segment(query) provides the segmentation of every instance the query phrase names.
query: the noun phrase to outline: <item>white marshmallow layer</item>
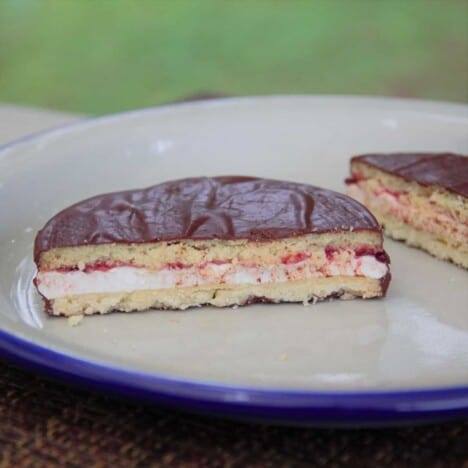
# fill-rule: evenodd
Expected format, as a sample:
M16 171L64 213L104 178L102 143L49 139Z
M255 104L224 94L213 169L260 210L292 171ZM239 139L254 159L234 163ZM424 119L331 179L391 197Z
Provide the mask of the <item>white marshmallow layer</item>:
M388 266L371 255L357 256L349 255L334 255L330 261L318 267L309 259L292 264L248 265L225 263L208 263L180 268L171 267L154 270L142 267L126 266L117 266L105 270L93 269L66 271L39 271L36 280L39 291L48 299L85 294L107 293L200 286L212 284L257 284L276 283L320 277L347 276L360 276L375 279L383 278L388 272Z

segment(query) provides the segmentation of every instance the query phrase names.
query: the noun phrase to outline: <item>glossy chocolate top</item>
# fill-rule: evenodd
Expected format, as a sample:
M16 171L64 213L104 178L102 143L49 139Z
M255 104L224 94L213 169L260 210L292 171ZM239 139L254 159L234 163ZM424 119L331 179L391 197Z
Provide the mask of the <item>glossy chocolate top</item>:
M457 194L468 197L468 157L451 153L392 153L388 154L369 154L353 157L351 162L360 162L368 164L391 174L399 176L408 181L415 181L425 186L436 185Z
M323 189L297 183L238 176L195 178L171 181L143 189L100 195L78 203L60 212L49 221L36 237L35 252L36 260L41 253L52 248L108 243L138 243L187 239L243 239L261 241L321 232L356 230L381 231L378 223L366 208L347 196Z

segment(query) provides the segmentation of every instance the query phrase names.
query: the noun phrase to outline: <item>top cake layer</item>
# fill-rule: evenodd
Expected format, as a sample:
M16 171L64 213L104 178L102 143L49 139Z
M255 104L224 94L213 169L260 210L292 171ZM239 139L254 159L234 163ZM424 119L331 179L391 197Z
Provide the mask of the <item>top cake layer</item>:
M183 179L164 183L143 189L100 195L75 204L54 216L36 236L35 255L36 261L42 252L53 248L112 243L139 243L188 239L201 240L214 239L231 240L242 239L261 241L318 233L351 230L363 230L380 231L380 227L371 213L359 203L347 196L323 189L303 184L250 177L224 177Z
M388 173L401 177L408 181L414 181L425 186L436 185L464 197L468 197L468 157L451 153L392 153L390 154L367 154L353 157L351 162L368 164Z

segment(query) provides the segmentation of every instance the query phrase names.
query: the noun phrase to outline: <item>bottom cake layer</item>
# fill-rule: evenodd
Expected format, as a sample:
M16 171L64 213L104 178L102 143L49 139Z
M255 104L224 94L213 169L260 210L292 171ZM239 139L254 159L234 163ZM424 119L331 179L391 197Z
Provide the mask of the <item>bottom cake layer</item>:
M259 302L277 303L282 302L301 302L305 304L332 298L351 299L356 297L363 298L379 297L384 296L389 278L388 274L388 278L376 279L361 277L338 276L326 278L317 278L280 283L231 285L227 284L180 288L172 288L152 290L144 290L129 292L84 294L71 296L66 296L47 301L48 311L53 315L62 315L67 316L80 315L103 314L113 311L129 312L150 309L182 309L202 305L210 305L218 307L224 307L249 304Z
M402 221L391 216L386 215L374 209L374 214L382 225L386 235L396 240L400 240L411 246L419 248L423 250L437 258L450 261L465 268L468 268L468 257L466 247L463 249L458 246L454 246L448 243L438 235L418 230Z

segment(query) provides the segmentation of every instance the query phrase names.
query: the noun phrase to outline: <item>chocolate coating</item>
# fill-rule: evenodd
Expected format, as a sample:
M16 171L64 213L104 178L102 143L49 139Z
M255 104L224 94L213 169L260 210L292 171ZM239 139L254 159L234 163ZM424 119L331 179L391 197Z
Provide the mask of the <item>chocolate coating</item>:
M111 243L138 243L187 239L205 240L210 239L247 239L253 241L265 241L314 233L367 230L380 232L380 227L371 213L359 203L345 195L303 184L241 176L227 176L210 178L192 178L167 182L144 189L100 195L75 204L54 216L37 235L35 245L35 257L37 262L41 253L52 248Z
M351 161L364 163L377 168L388 173L401 177L408 181L414 181L424 186L435 185L462 196L468 198L468 157L451 153L392 153L388 154L368 154L353 157Z

